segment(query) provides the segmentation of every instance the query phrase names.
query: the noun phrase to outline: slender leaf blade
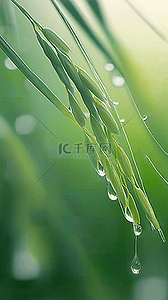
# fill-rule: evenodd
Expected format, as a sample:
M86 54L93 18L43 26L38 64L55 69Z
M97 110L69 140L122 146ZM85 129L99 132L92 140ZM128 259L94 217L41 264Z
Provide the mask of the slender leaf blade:
M11 60L23 74L44 96L60 110L63 114L67 116L76 123L76 122L72 114L60 100L48 87L29 67L26 64L19 56L11 47L0 34L0 47L4 52Z
M68 11L78 23L81 27L87 34L91 39L97 45L107 58L108 59L111 61L111 56L107 49L105 48L103 44L94 32L87 23L79 11L72 2L71 0L67 1L68 0L60 0L60 1ZM55 3L55 2L51 0L51 1L56 8Z

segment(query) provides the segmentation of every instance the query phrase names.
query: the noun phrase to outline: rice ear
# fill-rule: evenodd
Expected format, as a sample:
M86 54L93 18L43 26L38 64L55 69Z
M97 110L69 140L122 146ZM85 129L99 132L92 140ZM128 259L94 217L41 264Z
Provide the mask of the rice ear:
M62 51L66 53L69 53L71 50L67 43L57 34L52 30L48 28L42 28L42 32L48 41Z
M101 118L106 127L108 128L111 133L116 134L119 132L119 128L115 120L110 112L105 106L98 104L96 104L96 107Z
M105 133L101 124L97 121L95 117L91 115L90 117L90 121L92 129L97 140L100 145L102 144L106 144L107 143L107 139Z
M146 216L149 221L154 227L158 229L159 228L160 228L159 222L157 220L155 214L151 205L146 195L144 195L143 191L139 188L137 188L134 184L134 190L138 200L139 200L140 203L142 207L145 212Z
M70 106L72 110L74 116L76 120L79 124L80 126L84 127L85 125L85 121L86 117L82 110L81 109L75 98L73 94L68 90L68 93Z
M74 90L72 85L71 84L66 72L61 63L56 53L52 48L40 35L37 31L36 29L35 31L37 39L45 54L50 61L53 67L58 75L60 79L67 89L74 93Z
M115 143L115 148L116 156L115 154L116 158L117 162L118 162L123 173L132 181L134 177L134 173L129 159L125 152L119 145Z
M99 87L96 83L90 76L86 71L79 67L78 68L78 73L83 83L84 84L85 84L88 89L98 98L102 101L106 100L105 99L105 95L102 92Z

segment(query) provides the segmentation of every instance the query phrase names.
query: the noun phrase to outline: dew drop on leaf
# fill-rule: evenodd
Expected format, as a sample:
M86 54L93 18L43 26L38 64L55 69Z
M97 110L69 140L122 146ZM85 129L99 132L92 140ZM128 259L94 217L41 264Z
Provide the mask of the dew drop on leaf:
M142 233L142 226L139 224L135 224L134 222L133 227L134 233L137 237L138 236Z
M146 116L145 114L142 118L143 121L146 121L148 118L147 114Z
M133 222L133 219L132 214L128 206L127 206L125 210L125 217L129 222Z
M102 163L99 161L98 163L98 167L96 171L99 176L103 177L105 175L105 171L104 171Z
M107 182L107 192L109 199L113 201L117 200L117 197L115 192L109 180L107 179L109 178L106 178Z

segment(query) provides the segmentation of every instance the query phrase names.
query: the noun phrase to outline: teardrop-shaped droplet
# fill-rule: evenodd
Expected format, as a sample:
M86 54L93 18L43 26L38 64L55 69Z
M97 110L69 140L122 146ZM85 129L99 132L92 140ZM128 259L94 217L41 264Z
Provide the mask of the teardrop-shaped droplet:
M114 65L111 63L106 63L104 67L106 71L110 72L111 71L114 69Z
M112 82L114 86L118 87L122 87L124 85L125 81L123 77L119 76L116 76L112 77Z
M98 175L102 177L105 176L105 171L104 171L102 163L101 163L99 160L98 165L97 171L96 169Z
M121 123L124 123L125 121L124 117L123 119L122 117L120 120Z
M128 206L125 208L125 217L129 222L133 222L133 217L131 212Z
M148 118L147 114L146 116L145 114L142 118L143 121L146 121Z
M137 255L135 255L133 260L132 261L131 265L131 269L134 274L139 274L139 273L141 269L141 264Z
M134 222L133 227L134 233L137 237L138 236L142 233L142 226L139 224L135 224Z
M115 192L109 180L107 178L107 192L109 199L113 201L117 200L117 197Z
M119 104L119 102L117 102L113 101L113 105L118 106Z

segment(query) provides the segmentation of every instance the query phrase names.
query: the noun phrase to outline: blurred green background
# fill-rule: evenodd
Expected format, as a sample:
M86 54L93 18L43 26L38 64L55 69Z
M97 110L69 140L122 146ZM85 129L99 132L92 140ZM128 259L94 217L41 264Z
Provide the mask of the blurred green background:
M117 201L112 203L107 196L105 179L98 176L86 156L86 148L81 149L78 156L75 144L81 143L84 148L84 136L82 130L64 116L37 91L11 63L1 50L0 55L1 114L0 119L0 138L1 142L0 155L0 225L1 245L0 250L1 276L0 287L0 299L27 299L31 300L38 299L50 300L65 299L73 299L158 300L168 300L168 245L162 243L157 233L152 231L140 208L143 232L138 241L138 253L142 267L140 275L133 275L130 268L134 253L134 238L131 224L124 219ZM141 114L149 116L146 122L163 147L168 150L168 136L167 132L168 120L168 46L121 0L114 1L102 0L101 5L106 16L109 28L114 31L128 57L128 77L136 95ZM152 140L141 121L132 103L125 86L117 87L112 84L112 79L117 76L117 71L107 71L104 66L109 62L67 12L65 12L78 33L96 68L106 85L113 100L120 103L117 107L120 117L129 121L125 126L131 144L150 200L165 234L168 238L168 187L155 172L144 156L148 155L164 177L168 179L168 158ZM26 62L67 106L68 102L65 90L37 43L30 24L22 14L8 1L0 0L0 32ZM72 50L72 57L76 64L89 71L88 67L70 34L49 0L19 0L21 4L44 26L51 28L66 40ZM166 16L168 12L166 1L156 1L131 1L138 6L140 10L168 36ZM110 50L110 46L99 25L84 1L76 2L92 26L97 32L106 47ZM69 154L59 154L59 143L68 143Z

